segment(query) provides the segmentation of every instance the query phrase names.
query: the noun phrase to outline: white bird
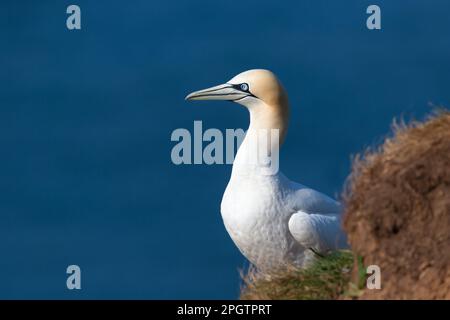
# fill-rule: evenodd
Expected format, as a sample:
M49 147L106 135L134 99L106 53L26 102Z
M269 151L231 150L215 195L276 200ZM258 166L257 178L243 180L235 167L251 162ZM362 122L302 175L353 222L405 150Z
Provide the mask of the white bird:
M225 227L234 242L244 256L261 271L271 271L290 265L306 267L319 255L325 254L330 251L347 248L346 236L341 229L341 207L339 203L326 195L302 185L291 181L280 170L274 170L268 162L268 157L276 155L286 135L289 117L289 105L287 95L282 85L273 73L267 70L258 69L246 71L236 76L224 84L189 94L185 100L226 100L233 101L246 107L250 114L250 124L246 135L235 157L231 177L223 196L221 206L221 212ZM259 132L279 132L279 138L261 139ZM256 153L263 149L267 149L267 155L262 157L264 161L254 161Z

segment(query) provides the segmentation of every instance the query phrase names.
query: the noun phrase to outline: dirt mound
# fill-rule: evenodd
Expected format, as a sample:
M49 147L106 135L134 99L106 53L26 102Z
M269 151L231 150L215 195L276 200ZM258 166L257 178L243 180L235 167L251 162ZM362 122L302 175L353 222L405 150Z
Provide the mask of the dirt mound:
M355 160L344 196L346 210L344 220L344 224L353 252L361 256L365 266L378 265L381 269L381 290L365 290L361 298L380 299L450 299L450 113L442 111L422 123L413 123L409 125L396 126L392 137L385 140L384 144L376 150L368 152Z

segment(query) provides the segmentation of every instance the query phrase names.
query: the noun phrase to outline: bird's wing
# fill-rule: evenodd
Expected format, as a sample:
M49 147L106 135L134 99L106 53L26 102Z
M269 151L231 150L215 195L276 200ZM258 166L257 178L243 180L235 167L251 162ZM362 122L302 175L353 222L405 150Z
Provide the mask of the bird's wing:
M322 254L339 249L344 249L348 248L346 237L341 228L340 214L313 214L297 211L289 218L289 229L293 237L305 248L313 250L314 252Z
M294 212L297 211L302 211L306 213L325 214L339 214L341 211L341 207L340 203L328 196L322 193L315 190L293 182L291 182L291 188L292 192L290 195L288 200L292 207Z
M341 207L340 203L322 193L298 184L293 184L293 192L290 199L292 207L293 213L289 221L289 229L294 238L305 248L309 248L319 253L325 253L332 250L348 248L346 236L341 227Z

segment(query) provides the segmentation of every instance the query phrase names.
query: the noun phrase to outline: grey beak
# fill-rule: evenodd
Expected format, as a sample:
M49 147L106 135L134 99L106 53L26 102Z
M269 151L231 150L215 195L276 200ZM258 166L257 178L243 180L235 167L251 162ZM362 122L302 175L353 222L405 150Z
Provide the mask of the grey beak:
M223 84L206 89L193 92L186 96L184 100L229 100L234 101L245 97L249 95L249 94L238 89L234 85L227 83Z

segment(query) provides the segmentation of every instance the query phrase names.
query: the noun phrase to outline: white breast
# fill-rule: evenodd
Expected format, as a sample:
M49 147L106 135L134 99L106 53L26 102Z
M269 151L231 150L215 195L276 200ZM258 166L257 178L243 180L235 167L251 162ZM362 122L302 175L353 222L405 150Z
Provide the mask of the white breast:
M286 178L280 173L273 176L254 176L250 175L242 176L232 176L224 194L221 205L222 217L226 228L232 239L243 255L253 264L261 269L272 269L289 263L302 264L304 256L303 249L292 236L288 227L288 222L292 212L286 200L290 192L287 187Z

